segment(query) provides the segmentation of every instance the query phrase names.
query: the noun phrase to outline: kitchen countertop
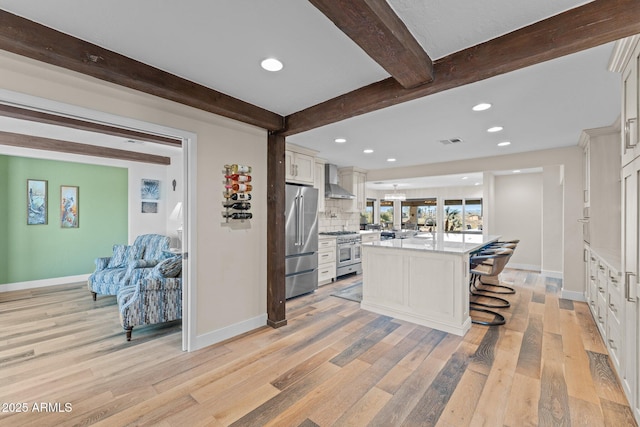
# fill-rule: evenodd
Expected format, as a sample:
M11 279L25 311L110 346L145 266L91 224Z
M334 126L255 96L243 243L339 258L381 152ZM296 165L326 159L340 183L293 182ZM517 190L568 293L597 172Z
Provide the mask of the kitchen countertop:
M401 249L458 254L464 254L472 252L494 241L498 240L500 236L484 236L480 234L439 233L421 233L411 238L401 239L394 239L363 243L363 246L370 246L384 248Z

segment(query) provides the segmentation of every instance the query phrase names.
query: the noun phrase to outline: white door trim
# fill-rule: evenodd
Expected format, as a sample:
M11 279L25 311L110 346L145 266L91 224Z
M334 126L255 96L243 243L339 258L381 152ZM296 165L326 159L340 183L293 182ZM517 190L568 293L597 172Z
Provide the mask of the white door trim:
M196 257L192 255L196 246L196 188L197 135L192 132L99 111L8 90L0 88L0 103L89 121L154 134L182 139L183 161L183 179L185 183L183 206L185 205L183 229L183 247L187 253L183 278L183 303L182 348L185 352L195 350L196 312L196 297L197 281Z

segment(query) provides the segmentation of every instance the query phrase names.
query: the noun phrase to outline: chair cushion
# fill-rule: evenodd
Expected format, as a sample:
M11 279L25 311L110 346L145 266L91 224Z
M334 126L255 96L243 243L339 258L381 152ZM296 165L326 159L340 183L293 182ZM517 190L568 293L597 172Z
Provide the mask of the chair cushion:
M181 273L182 265L182 255L177 256L163 260L154 267L149 277L158 279L167 278L177 277Z
M145 247L143 246L135 245L135 244L131 246L130 247L127 254L127 261L131 261L136 260L143 259L145 252Z
M113 254L106 268L117 268L126 267L128 259L129 251L129 245L119 245L117 244L113 246Z
M109 285L118 285L124 281L127 274L127 268L121 267L122 268L107 269L96 272L91 275L89 279L89 282L93 283L94 287L102 284Z

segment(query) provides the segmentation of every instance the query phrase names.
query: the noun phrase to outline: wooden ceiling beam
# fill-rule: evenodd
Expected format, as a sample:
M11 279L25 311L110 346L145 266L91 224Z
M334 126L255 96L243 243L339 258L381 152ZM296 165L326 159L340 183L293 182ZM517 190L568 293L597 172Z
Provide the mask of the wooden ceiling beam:
M431 59L407 28L403 21L397 16L386 0L308 0L312 4L331 20L334 24L357 44L404 88L412 88L433 80L433 65Z
M170 157L149 154L92 145L78 143L24 134L0 131L0 145L5 145L33 149L67 153L97 157L110 158L129 161L140 162L162 165L170 165L171 161Z
M48 124L67 127L79 130L100 133L131 140L157 143L170 146L179 147L182 145L181 139L166 137L117 127L68 117L55 114L8 105L0 104L0 116L2 116Z
M277 114L177 76L82 40L2 10L0 10L0 49L11 52L126 87L256 126L265 129L274 131L283 128L283 117Z
M640 0L596 0L589 3L481 44L444 57L434 62L434 81L412 89L405 89L393 79L389 78L353 91L300 111L286 117L285 137L391 106L482 80L577 52L640 33Z

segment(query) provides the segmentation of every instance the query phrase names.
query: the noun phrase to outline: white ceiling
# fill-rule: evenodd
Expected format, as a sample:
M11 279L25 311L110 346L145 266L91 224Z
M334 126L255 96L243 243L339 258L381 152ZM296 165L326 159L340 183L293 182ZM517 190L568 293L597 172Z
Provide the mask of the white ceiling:
M188 2L147 0L112 0L105 2L78 0L0 0L0 8L117 52L274 112L286 115L374 82L387 78L388 74L307 1L295 0L192 0ZM582 129L611 125L620 113L620 76L606 70L612 48L610 44L501 76L378 111L289 137L287 141L317 150L320 156L341 166L356 166L370 170L576 145ZM433 60L588 2L572 0L538 0L534 2L514 2L510 0L388 0ZM286 65L281 72L271 73L260 69L259 62L270 55L279 58ZM495 107L485 112L471 112L470 107L480 101L491 102ZM437 141L454 137L462 138L461 144L443 146ZM499 124L505 128L499 134L487 134L486 128ZM508 148L497 148L496 143L505 140L513 142ZM341 146L332 141L340 135L349 141ZM363 155L363 148L374 148L374 154ZM396 163L387 163L387 157L397 158Z

